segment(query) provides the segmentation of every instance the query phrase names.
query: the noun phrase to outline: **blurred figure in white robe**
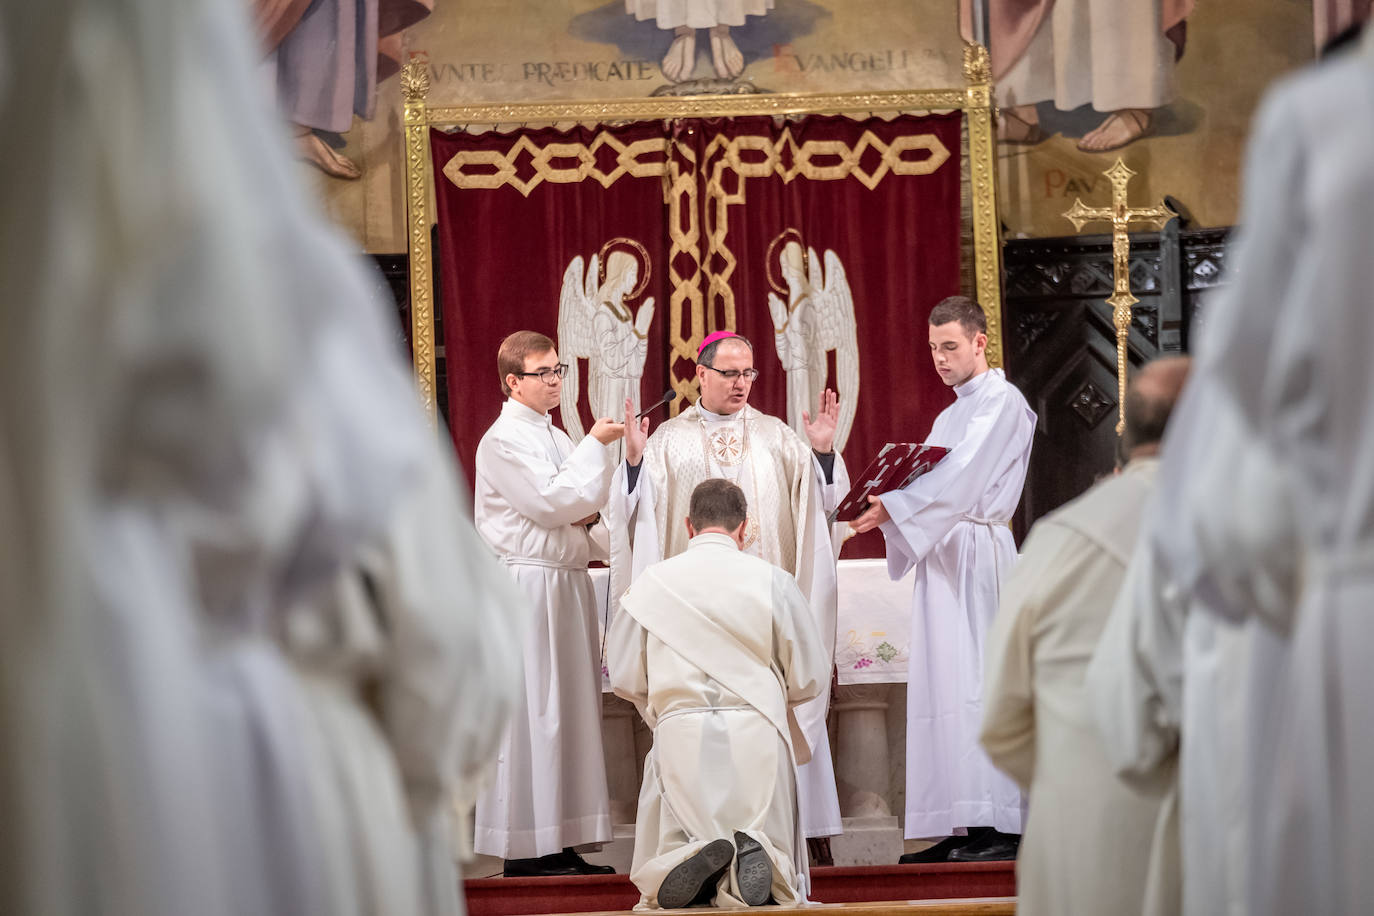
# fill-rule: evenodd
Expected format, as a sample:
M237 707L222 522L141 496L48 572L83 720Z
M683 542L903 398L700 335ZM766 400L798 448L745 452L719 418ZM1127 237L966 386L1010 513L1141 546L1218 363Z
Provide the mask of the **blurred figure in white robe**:
M1374 835L1374 796L1365 776L1374 768L1374 735L1366 714L1374 687L1369 662L1374 646L1369 609L1374 589L1374 421L1371 416L1374 364L1364 356L1374 338L1374 315L1367 305L1374 269L1367 242L1374 215L1374 119L1349 114L1374 107L1374 34L1366 30L1360 49L1294 75L1273 88L1258 117L1247 172L1236 280L1226 293L1227 307L1208 318L1203 355L1215 363L1217 390L1235 406L1244 436L1226 446L1233 450L1262 448L1271 456L1290 492L1290 511L1277 511L1265 493L1253 518L1239 512L1225 516L1233 538L1256 544L1221 581L1275 581L1274 594L1253 602L1206 601L1207 610L1236 621L1262 620L1286 638L1281 664L1264 671L1271 692L1248 692L1242 766L1235 776L1256 816L1245 843L1249 913L1360 913L1374 900L1374 872L1366 863Z
M1127 462L1119 474L1105 478L1079 497L1037 521L1028 536L1014 571L1002 590L1000 607L989 634L981 741L993 763L1015 779L1028 798L1028 814L1017 866L1018 911L1028 915L1137 911L1144 896L1161 806L1174 793L1172 768L1132 785L1119 778L1104 750L1093 720L1084 674L1106 624L1141 527L1142 512L1155 485L1160 440L1187 375L1190 360L1178 357L1157 360L1140 369L1126 395L1123 446ZM1177 880L1171 897L1177 910Z
M281 652L278 629L286 605L329 579L365 545L380 540L434 447L404 365L353 255L303 204L283 135L253 75L256 55L243 5L229 0L58 0L0 13L0 102L9 128L0 152L8 182L0 209L4 388L0 396L0 672L0 801L6 812L0 894L7 914L329 914L363 909L341 881L353 879L322 831L337 815L308 789L328 764L304 735L309 712L300 680ZM501 673L464 697L488 715L507 704ZM463 595L490 614L480 574L463 584ZM452 528L461 508L439 505L430 521Z

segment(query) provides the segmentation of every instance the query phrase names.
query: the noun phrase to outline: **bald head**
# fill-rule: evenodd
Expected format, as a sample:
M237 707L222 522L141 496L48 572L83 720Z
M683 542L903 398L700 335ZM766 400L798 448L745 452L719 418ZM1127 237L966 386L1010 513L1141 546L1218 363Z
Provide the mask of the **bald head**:
M1127 459L1155 453L1163 436L1169 417L1185 385L1192 363L1191 357L1172 356L1157 359L1146 364L1133 379L1127 393L1125 407L1125 425L1122 445Z

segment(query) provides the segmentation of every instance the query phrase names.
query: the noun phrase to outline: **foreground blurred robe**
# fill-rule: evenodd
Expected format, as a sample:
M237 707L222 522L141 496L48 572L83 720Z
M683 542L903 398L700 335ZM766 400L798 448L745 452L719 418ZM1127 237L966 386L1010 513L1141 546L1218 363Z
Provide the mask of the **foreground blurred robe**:
M1273 455L1291 485L1299 567L1286 601L1277 601L1267 619L1288 636L1287 665L1272 676L1276 700L1249 736L1242 775L1251 798L1265 802L1248 849L1251 913L1359 913L1374 899L1374 872L1367 860L1374 843L1374 795L1367 775L1374 770L1374 733L1368 715L1374 688L1370 659L1374 654L1374 410L1373 312L1368 305L1374 270L1368 242L1374 221L1374 119L1364 115L1374 109L1374 32L1366 30L1361 49L1285 80L1272 90L1259 118L1246 185L1245 231L1239 243L1237 307L1220 314L1211 331L1220 385L1236 405L1246 431ZM1255 568L1292 563L1292 548L1266 550ZM1265 614L1264 607L1218 605L1217 611L1244 620Z
M794 754L804 760L808 749L791 710L821 693L829 679L831 660L805 599L789 573L742 552L728 535L708 531L690 539L687 550L644 571L624 597L607 640L607 661L615 693L633 702L655 734L653 747L646 762L638 809L632 878L641 891L641 906L651 906L667 873L715 839L733 840L735 830L747 833L762 845L773 865L773 901L784 906L804 901L809 883L806 852L798 818ZM742 906L733 867L721 880L715 906Z
M1246 844L1265 807L1241 778L1248 754L1261 752L1258 742L1284 661L1284 636L1264 618L1288 598L1294 553L1292 515L1285 478L1265 448L1249 439L1229 398L1218 387L1205 341L1197 370L1172 417L1162 453L1159 480L1124 581L1085 678L1085 687L1105 753L1118 774L1149 793L1176 774L1176 784L1159 810L1142 911L1153 916L1222 914L1244 916L1253 910L1248 901ZM1238 304L1229 298L1217 302L1215 317ZM1222 607L1244 608L1245 620L1231 620L1237 611L1221 612Z
M491 758L514 699L518 668L512 647L519 643L515 623L523 619L524 599L483 548L469 523L453 521L465 502L436 439L433 458L400 502L384 539L360 553L358 565L341 570L324 593L297 603L286 617L285 636L288 649L304 680L309 710L307 734L322 762L310 785L319 809L330 820L319 840L336 850L335 862L344 866L333 913L446 913L457 911L459 881L448 831L450 806L457 796L459 810L469 809L482 765Z
M1018 913L1064 915L1137 912L1145 889L1160 806L1173 792L1172 769L1155 774L1151 781L1130 786L1117 777L1097 735L1083 673L1102 634L1139 532L1142 510L1156 482L1157 457L1134 457L1120 474L1101 481L1083 495L1038 521L1030 532L1016 566L1001 593L1001 604L989 633L981 741L993 763L1016 780L1029 799L1025 833L1018 857Z
M307 789L320 763L303 737L307 711L299 682L274 641L280 610L384 533L426 455L428 434L385 325L363 292L369 286L345 250L315 223L299 199L269 102L258 97L246 12L231 0L59 0L7 7L0 15L0 107L8 127L0 148L7 184L0 206L0 374L0 700L0 803L7 815L0 875L0 909L7 913L338 913L340 862L319 842L325 815Z

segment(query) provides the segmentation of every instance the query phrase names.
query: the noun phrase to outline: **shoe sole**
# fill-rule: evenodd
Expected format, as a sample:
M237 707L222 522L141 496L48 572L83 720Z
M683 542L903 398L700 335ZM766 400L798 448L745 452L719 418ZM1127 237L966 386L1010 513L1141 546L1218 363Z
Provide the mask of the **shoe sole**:
M735 832L735 844L738 851L736 857L736 875L741 898L747 905L758 906L766 904L770 896L773 877L773 869L769 858L761 845L751 837L741 832Z
M686 907L712 878L718 878L730 864L735 854L734 846L726 839L718 839L709 843L696 853L672 869L665 878L657 893L658 906L665 909L676 909Z

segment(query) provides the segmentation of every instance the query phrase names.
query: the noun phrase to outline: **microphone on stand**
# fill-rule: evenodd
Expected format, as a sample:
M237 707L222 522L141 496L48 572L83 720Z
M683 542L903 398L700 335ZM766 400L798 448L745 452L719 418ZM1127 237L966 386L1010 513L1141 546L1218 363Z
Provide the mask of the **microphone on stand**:
M676 393L671 387L654 403L640 411L635 418L640 419L660 407L671 402L676 397Z

